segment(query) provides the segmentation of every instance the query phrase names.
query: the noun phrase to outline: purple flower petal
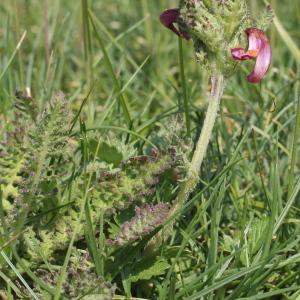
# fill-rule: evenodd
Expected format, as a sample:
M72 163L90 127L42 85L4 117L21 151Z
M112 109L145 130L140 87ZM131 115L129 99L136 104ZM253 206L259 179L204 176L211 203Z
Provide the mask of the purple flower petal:
M170 9L166 10L160 14L160 22L166 27L171 30L180 37L185 39L187 40L191 39L190 38L187 33L179 30L174 26L174 23L176 23L180 15L180 9L176 8L172 9Z
M257 57L255 66L253 72L247 77L248 81L252 83L256 83L260 81L265 75L268 70L271 63L272 57L272 52L271 47L267 39L262 43L259 53Z
M255 28L249 28L245 31L247 35L249 43L248 50L241 48L235 48L231 49L232 58L236 60L241 60L256 59L256 63L254 69L251 74L247 76L248 81L252 83L256 83L260 81L265 75L268 70L271 63L272 56L272 52L270 44L265 34L262 30Z

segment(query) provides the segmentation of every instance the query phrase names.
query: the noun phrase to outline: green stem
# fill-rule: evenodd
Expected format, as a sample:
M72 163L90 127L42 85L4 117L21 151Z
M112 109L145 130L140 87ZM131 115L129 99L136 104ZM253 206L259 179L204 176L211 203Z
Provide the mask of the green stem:
M213 128L215 123L219 108L220 100L222 95L223 89L223 75L213 75L211 78L211 91L209 99L209 103L204 122L202 128L200 136L196 145L196 147L189 169L188 173L188 177L179 192L176 203L175 208L182 206L196 186L199 180L200 170L201 165L205 156L207 149L212 133Z
M181 208L195 188L199 180L200 170L201 165L206 153L207 149L212 133L213 128L216 120L219 108L220 102L221 97L223 92L223 75L212 75L211 78L211 91L209 99L209 103L204 122L202 128L200 136L196 145L196 148L191 161L188 172L187 179L181 187L178 195L173 206L170 211L169 216L170 217L179 209ZM162 240L171 233L174 223L172 220L164 229L164 232L159 232L156 236L147 246L145 251L151 253L156 246L161 244Z

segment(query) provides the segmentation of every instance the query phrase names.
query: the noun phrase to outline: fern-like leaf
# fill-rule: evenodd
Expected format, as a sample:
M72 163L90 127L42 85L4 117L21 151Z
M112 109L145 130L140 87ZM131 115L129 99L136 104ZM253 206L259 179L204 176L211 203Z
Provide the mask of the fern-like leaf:
M135 215L130 222L126 222L122 224L120 232L112 239L111 239L106 242L110 245L116 245L120 246L125 244L128 242L136 241L152 231L159 226L165 222L169 214L170 209L168 204L164 203L160 203L155 205L147 204L141 208L137 207L135 209Z
M168 170L172 169L177 163L175 151L172 147L166 154L153 151L151 156L139 156L130 158L121 164L120 168L110 171L103 171L100 175L100 181L94 197L100 200L103 207L118 210L122 210L128 208L133 203L137 201L141 203L146 197L150 196L154 193L162 175Z

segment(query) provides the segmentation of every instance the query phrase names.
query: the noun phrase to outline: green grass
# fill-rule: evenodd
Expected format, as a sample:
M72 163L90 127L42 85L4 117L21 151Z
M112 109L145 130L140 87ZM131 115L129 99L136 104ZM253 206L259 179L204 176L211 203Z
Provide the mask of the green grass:
M121 245L111 245L106 241L115 237L124 223L132 218L135 206L141 207L147 203L172 203L186 175L186 168L203 123L209 89L208 75L194 59L192 42L181 41L158 22L159 13L166 8L176 7L178 1L133 1L125 0L103 1L15 0L0 2L0 273L0 298L7 299L97 299L105 294L108 299L216 299L300 299L300 160L300 95L299 34L300 2L271 0L276 16L274 25L268 30L273 52L272 67L262 82L254 86L245 80L253 64L245 63L237 73L227 80L220 112L201 172L200 182L183 207L144 236ZM251 0L251 7L255 15L263 5L263 1ZM52 97L60 90L66 95L66 104L61 96Z

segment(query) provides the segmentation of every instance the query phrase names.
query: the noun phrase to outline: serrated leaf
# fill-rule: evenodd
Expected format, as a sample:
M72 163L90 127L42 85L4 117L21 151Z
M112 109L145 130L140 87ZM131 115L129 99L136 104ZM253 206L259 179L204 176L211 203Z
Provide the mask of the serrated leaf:
M114 167L118 167L121 162L123 158L122 154L116 147L105 142L101 142L97 155L99 159L109 164L113 164ZM90 140L90 150L94 153L95 153L98 145L98 141L94 140Z
M144 260L139 263L134 265L134 269L131 273L129 277L129 281L134 282L136 282L140 280L148 280L152 278L153 276L157 276L163 274L165 271L169 266L169 265L166 260L162 259L160 259L154 262L153 261L148 259L149 260Z

